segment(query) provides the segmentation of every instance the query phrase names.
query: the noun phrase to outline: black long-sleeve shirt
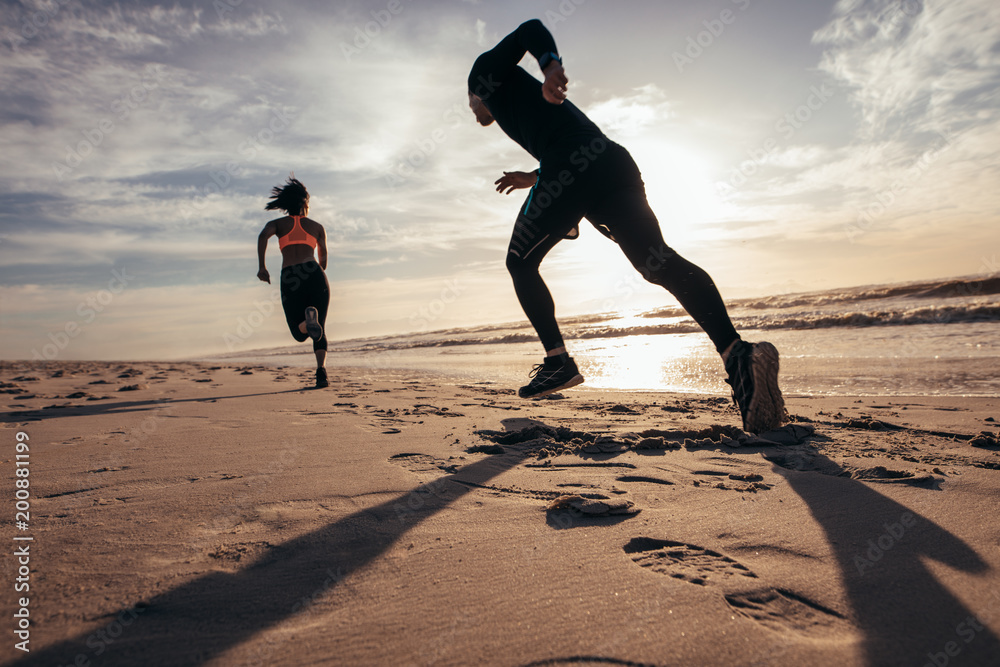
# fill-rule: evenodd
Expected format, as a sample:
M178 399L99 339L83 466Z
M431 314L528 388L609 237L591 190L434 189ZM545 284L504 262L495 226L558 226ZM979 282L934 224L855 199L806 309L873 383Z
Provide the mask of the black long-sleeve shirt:
M481 98L501 129L539 161L546 157L559 157L598 137L605 137L599 128L568 99L557 105L546 102L541 93L542 84L517 65L528 51L537 59L550 52L557 53L555 43L550 33L539 20L535 19L524 23L498 43L496 47L480 55L475 62L468 79L469 91Z

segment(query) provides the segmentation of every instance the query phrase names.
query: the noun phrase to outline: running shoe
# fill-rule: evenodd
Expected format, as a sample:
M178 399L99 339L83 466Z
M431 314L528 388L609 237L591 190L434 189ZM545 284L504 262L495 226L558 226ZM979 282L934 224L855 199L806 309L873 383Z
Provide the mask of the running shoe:
M786 414L782 395L778 386L779 356L773 344L767 342L753 343L737 340L724 364L729 377L726 382L731 385L733 398L740 411L745 432L761 433L779 428L786 418Z
M323 328L318 319L318 310L314 307L310 306L305 309L305 314L306 332L314 341L318 341L323 335Z
M535 365L530 374L531 380L528 385L521 387L518 392L520 398L540 398L560 390L569 388L584 383L584 378L580 373L573 359L567 354L546 357L543 363Z
M315 388L325 388L329 386L326 369L321 367L316 369L316 381Z

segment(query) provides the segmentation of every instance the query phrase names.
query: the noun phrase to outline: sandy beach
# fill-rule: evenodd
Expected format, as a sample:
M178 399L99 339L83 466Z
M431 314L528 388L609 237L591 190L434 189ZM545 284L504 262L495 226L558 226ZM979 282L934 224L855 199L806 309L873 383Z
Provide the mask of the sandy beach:
M746 437L726 396L573 390L548 400L523 402L508 388L489 383L460 384L388 370L331 369L331 388L310 391L308 369L180 363L11 363L2 368L7 549L29 547L28 593L4 595L5 664L42 665L694 665L988 665L1000 657L1000 451L996 438L1000 399L787 397L794 424L768 443ZM19 531L14 522L15 459L30 461L30 520ZM29 654L15 648L20 595L27 597ZM18 578L18 564L5 557L7 586ZM17 438L26 439L28 458L16 459Z

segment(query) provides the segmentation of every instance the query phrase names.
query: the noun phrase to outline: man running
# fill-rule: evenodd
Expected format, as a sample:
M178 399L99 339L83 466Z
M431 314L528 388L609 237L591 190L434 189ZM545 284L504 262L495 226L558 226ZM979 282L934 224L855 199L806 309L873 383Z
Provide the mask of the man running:
M308 218L309 194L301 182L293 177L288 179L284 187L273 187L270 199L264 210L284 210L288 215L266 223L258 238L259 279L270 284L270 277L265 265L265 257L268 241L271 236L278 236L282 260L280 288L283 308L288 326L295 340L302 342L311 337L317 364L315 387L320 389L329 386L325 365L328 345L324 329L330 297L329 284L325 274L328 258L325 230L321 224ZM314 251L318 251L319 262L317 263Z
M779 362L777 350L768 342L751 344L742 340L732 324L718 290L706 272L680 256L664 242L657 219L649 207L640 173L627 150L607 138L567 97L567 79L553 37L538 19L526 22L477 59L468 78L469 106L483 127L496 122L503 131L541 163L535 173L507 172L495 182L498 193L531 188L517 217L506 260L518 300L546 350L545 360L533 369L530 383L519 390L521 398L538 398L585 381L567 351L556 320L553 299L538 270L542 259L562 238L576 238L580 221L584 218L617 243L634 267L649 281L668 290L711 339L723 360L745 430L758 433L779 427L786 414L777 381ZM537 59L545 80L541 83L517 65L527 52Z

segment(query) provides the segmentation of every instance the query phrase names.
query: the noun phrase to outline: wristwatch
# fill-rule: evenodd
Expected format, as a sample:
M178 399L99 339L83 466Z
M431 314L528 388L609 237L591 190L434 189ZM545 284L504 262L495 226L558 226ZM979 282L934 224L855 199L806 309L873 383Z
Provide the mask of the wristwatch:
M562 65L562 60L560 56L553 52L547 52L541 56L538 60L539 68L544 71L549 64L554 61L558 61Z

